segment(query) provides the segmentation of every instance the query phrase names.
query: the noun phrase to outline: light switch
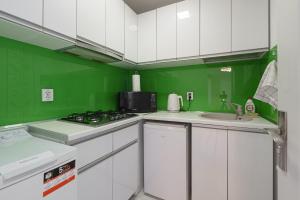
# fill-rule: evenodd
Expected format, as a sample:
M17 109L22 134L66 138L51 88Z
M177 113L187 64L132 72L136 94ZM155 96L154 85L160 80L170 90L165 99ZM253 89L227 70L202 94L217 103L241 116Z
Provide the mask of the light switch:
M50 102L54 101L54 90L52 89L42 89L42 102Z

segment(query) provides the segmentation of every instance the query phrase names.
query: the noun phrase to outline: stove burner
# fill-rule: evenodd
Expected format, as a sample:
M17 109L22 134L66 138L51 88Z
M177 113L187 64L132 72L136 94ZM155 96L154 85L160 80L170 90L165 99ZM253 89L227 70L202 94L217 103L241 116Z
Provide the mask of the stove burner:
M113 121L121 120L137 116L136 114L124 113L123 112L109 111L104 112L100 110L94 112L92 111L88 111L84 113L74 113L66 117L61 119L61 120L79 123L92 125L94 126L98 126L109 123Z

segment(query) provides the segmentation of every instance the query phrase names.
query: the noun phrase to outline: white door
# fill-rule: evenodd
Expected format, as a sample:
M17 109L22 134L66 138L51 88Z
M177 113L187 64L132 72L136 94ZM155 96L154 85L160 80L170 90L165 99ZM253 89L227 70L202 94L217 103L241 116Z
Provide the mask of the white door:
M177 58L180 58L194 56L198 56L199 54L199 0L187 0L177 3Z
M176 21L177 21L176 14L176 4L172 4L167 6L160 8L157 9L157 60L164 60L169 59L176 58L177 50L176 52L177 46L177 41L176 34L177 30Z
M200 54L203 55L231 52L231 0L201 0L200 3Z
M111 49L114 50L123 54L124 52L124 17L125 5L123 0L106 0L106 46Z
M156 43L157 39L156 16L156 10L154 10L138 15L138 61L139 63L146 62L156 61Z
M273 200L273 141L271 135L246 132L234 131L228 131L228 200Z
M36 24L41 26L42 25L43 11L43 0L21 0L23 1L17 0L0 0L0 11L4 12L22 19Z
M269 0L232 0L232 50L235 51L249 50L251 49L268 48L269 46Z
M150 123L144 124L144 191L146 193L165 200L187 200L187 136L187 131L185 127L181 125Z
M139 165L138 158L138 143L137 143L133 145L124 150L117 154L113 157L113 200L127 200L133 195L137 192L138 186L138 176L139 170L138 163Z
M78 200L112 200L113 189L112 184L112 158L110 158L106 160L79 174L78 181Z
M61 34L68 36L72 38L76 38L76 0L63 0L65 1L57 0L44 0L44 27L48 29L50 29Z
M227 130L211 129L205 128L193 127L192 130L192 200L227 200Z
M106 18L105 14L106 10L105 3L106 5L105 0L77 0L77 36L88 40L103 46L107 45L106 44L106 38L105 40L106 32L105 30L106 26Z
M136 13L126 4L125 5L125 58L136 63L137 63L138 59L137 58L138 54L137 50L138 46L137 42L138 38L138 18Z

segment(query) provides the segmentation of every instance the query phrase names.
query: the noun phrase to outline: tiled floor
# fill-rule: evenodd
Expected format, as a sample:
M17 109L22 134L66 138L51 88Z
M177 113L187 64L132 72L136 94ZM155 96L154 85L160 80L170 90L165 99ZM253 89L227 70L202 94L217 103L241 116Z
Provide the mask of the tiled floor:
M137 200L157 200L155 199L145 195L142 193L141 193L134 199Z

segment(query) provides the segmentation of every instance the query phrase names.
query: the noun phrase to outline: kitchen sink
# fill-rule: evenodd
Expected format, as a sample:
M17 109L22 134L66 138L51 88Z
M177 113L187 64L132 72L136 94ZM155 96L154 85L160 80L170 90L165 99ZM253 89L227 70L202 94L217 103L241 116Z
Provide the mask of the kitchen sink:
M227 121L251 121L252 119L252 118L245 116L241 116L237 118L237 115L236 114L226 113L206 113L199 115L204 118L216 120Z

